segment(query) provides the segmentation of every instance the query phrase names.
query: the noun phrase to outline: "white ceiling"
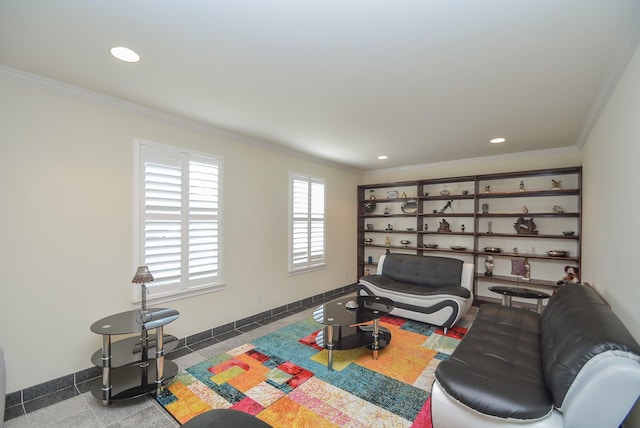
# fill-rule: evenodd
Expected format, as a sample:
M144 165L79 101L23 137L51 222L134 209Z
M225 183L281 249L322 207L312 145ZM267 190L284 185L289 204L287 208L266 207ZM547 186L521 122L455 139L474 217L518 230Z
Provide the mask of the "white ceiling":
M374 169L580 145L602 103L638 39L640 0L158 0L0 0L0 65L32 73L270 143L357 168ZM137 65L120 62L109 55L109 49L120 44L136 50L143 57ZM489 138L504 135L509 141L501 145L488 144ZM380 153L390 156L385 162L375 159Z

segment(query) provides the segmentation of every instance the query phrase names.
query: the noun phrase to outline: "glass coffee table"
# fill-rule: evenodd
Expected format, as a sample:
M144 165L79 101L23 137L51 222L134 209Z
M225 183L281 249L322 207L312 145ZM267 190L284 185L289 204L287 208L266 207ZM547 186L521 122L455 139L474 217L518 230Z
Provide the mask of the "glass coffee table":
M394 303L391 299L374 296L357 296L355 297L346 297L328 302L318 307L313 315L315 321L325 326L315 339L318 345L328 350L328 369L333 371L333 351L351 349L365 346L372 350L372 359L377 359L379 350L387 346L391 339L390 331L379 326L379 318L389 314L394 308Z

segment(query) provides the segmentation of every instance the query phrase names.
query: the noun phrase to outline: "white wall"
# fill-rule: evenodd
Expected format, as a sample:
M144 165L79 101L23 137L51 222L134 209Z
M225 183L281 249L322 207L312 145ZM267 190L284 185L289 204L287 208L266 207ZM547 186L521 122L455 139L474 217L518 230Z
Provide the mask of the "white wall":
M636 272L639 255L640 229L635 218L640 210L640 46L633 56L583 149L584 219L583 228L584 234L583 277L601 290L613 309L638 341L640 341L640 285ZM625 423L625 428L640 427L640 404Z
M164 331L182 337L355 282L356 278L356 189L362 174L257 145L247 144L186 127L104 103L10 73L0 73L0 243L0 339L6 354L8 393L91 367L90 355L101 346L101 337L89 331L90 324L106 315L132 309L132 277L135 271L133 240L133 140L137 138L224 156L224 237L226 290L163 304L180 310L181 316ZM288 172L293 170L327 178L328 268L309 274L287 275ZM257 292L264 294L262 304L256 301Z

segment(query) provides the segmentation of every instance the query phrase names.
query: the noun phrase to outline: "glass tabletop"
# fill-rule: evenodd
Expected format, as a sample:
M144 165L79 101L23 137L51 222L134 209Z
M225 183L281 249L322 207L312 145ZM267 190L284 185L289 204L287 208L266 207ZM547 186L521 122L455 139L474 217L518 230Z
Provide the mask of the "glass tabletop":
M324 325L340 326L355 325L363 324L380 318L390 313L394 308L394 302L390 299L382 297L372 296L359 296L355 297L347 297L335 300L324 304L317 308L313 315L314 320Z
M491 286L489 290L497 293L513 297L528 298L542 299L551 297L546 293L532 289L516 287L496 286Z
M97 321L91 325L90 330L95 333L104 335L106 334L113 335L120 334L139 333L144 329L148 330L157 328L173 321L178 318L179 314L177 310L165 308L150 308L143 318L140 310L127 311L106 317Z

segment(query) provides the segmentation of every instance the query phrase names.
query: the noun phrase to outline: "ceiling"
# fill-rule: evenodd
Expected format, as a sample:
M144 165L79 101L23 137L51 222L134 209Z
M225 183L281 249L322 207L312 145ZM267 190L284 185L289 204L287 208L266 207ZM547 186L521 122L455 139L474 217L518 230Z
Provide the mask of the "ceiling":
M640 0L172 0L0 0L0 65L62 82L241 135L247 139L295 150L339 164L367 170L581 145L608 93L638 41ZM132 65L115 59L108 52L112 46L127 46L141 54L141 62ZM508 142L493 146L487 140L501 136ZM382 162L375 157L384 154L390 157Z

